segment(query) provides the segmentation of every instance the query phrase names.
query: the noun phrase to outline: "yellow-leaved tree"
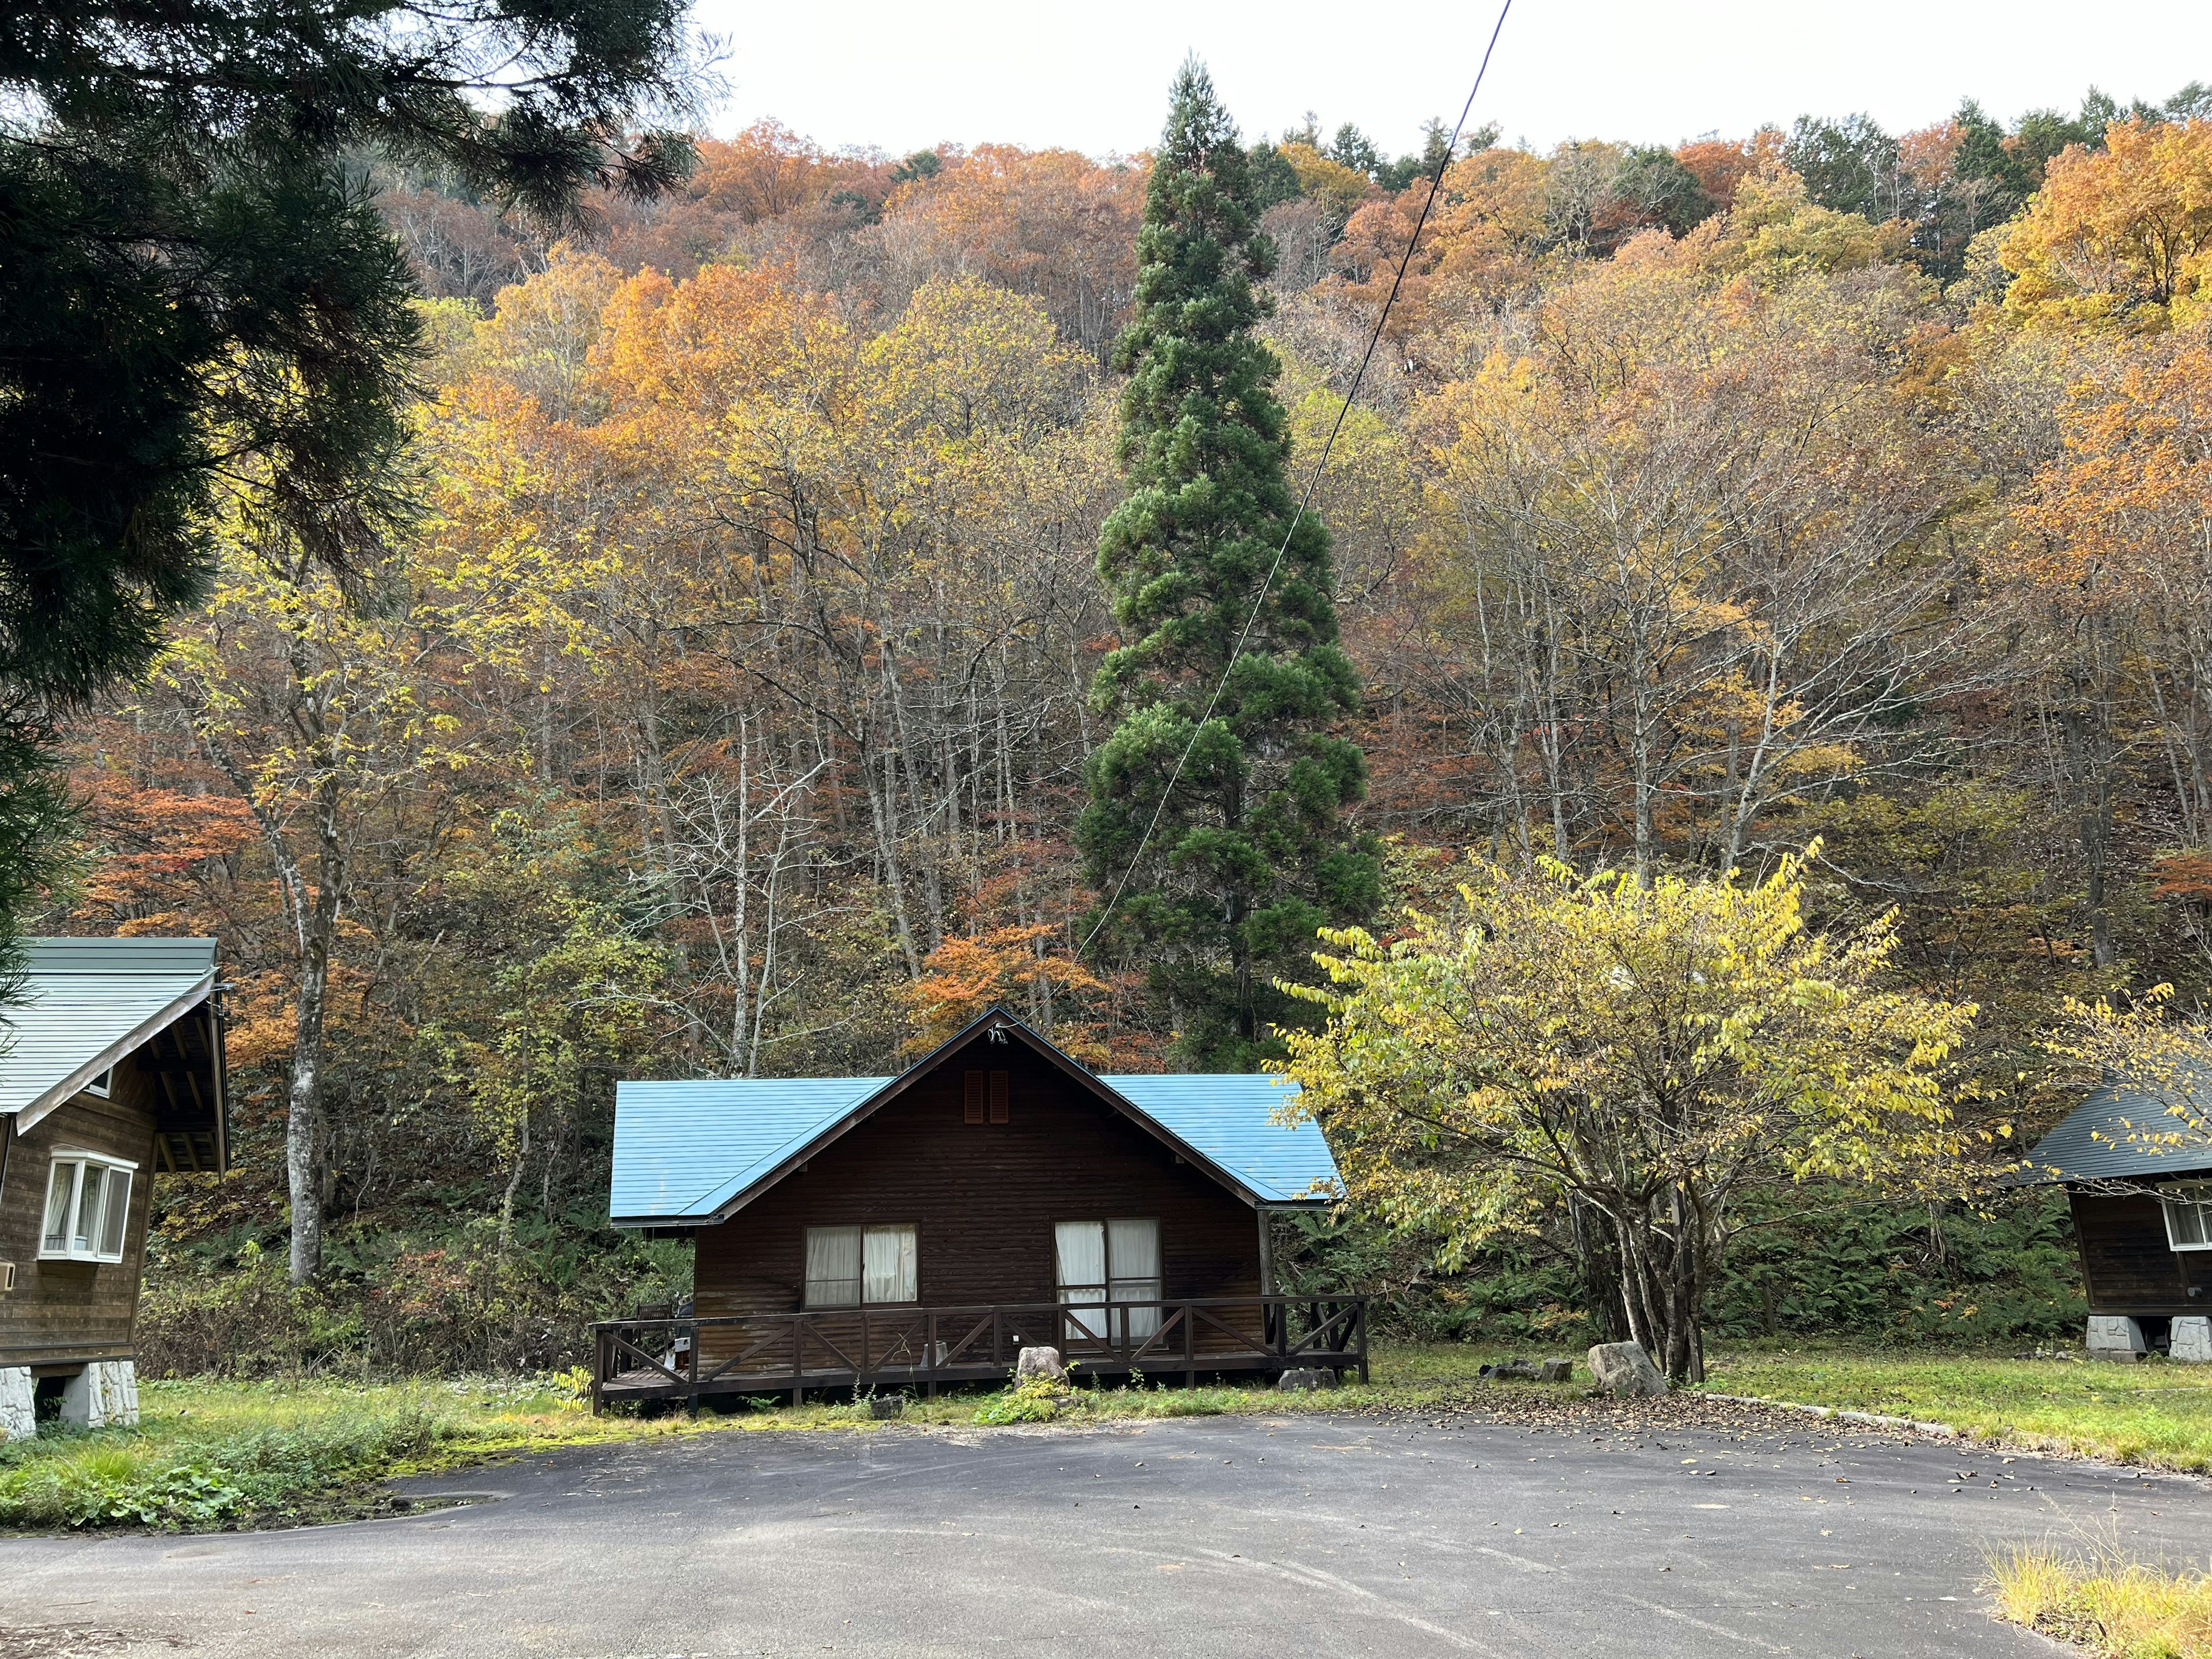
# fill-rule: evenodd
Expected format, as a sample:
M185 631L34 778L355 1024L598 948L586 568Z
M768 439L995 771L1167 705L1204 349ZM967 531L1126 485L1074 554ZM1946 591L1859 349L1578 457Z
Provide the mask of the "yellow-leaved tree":
M1762 883L1607 872L1584 878L1549 860L1521 873L1486 866L1461 890L1464 914L1449 921L1413 914L1407 936L1387 944L1358 929L1324 933L1330 986L1293 991L1327 1007L1324 1030L1285 1033L1300 1101L1332 1141L1351 1204L1396 1227L1441 1235L1450 1267L1490 1240L1528 1228L1542 1207L1565 1200L1608 1237L1631 1334L1676 1379L1702 1379L1701 1302L1729 1243L1735 1209L1751 1190L1828 1176L1883 1189L1924 1187L1945 1176L1966 1150L1950 1105L1950 1065L1975 1010L1885 986L1894 938L1888 918L1845 939L1808 930L1801 908L1804 858L1789 857Z
M2005 295L2005 310L2029 319L2153 333L2188 324L2203 313L2202 287L2212 270L2212 120L2166 123L2123 122L2107 128L2106 149L2093 152L2072 146L2049 164L2043 185L2026 212L2002 233L1997 257L2014 277Z

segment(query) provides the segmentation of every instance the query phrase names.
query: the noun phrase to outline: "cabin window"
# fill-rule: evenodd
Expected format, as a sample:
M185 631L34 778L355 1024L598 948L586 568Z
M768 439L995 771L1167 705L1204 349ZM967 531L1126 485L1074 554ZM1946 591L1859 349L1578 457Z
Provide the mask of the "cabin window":
M2212 1249L2212 1182L2198 1182L2167 1186L2160 1191L2170 1246L2174 1250Z
M916 1302L918 1297L916 1227L909 1224L888 1226L808 1228L805 1236L805 1307L812 1310Z
M136 1164L88 1152L65 1151L58 1152L51 1166L40 1258L113 1262L121 1261Z
M86 1085L82 1092L104 1099L111 1097L113 1073L112 1066Z
M1157 1303L1164 1295L1158 1223L1154 1219L1125 1218L1055 1223L1054 1240L1059 1301L1070 1305L1067 1319L1069 1339L1142 1343L1159 1330L1162 1312L1157 1306L1109 1307L1106 1304Z

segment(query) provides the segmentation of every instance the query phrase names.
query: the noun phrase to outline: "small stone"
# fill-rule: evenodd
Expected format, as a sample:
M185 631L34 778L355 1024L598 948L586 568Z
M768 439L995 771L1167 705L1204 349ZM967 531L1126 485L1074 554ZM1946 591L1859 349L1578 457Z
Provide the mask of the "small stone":
M1335 1388L1338 1381L1335 1373L1329 1369L1287 1369L1281 1376L1277 1385L1279 1391L1307 1391Z
M878 1420L895 1419L902 1414L906 1401L902 1395L872 1396L868 1402L871 1418Z
M1480 1379L1493 1382L1539 1380L1541 1373L1538 1366L1527 1360L1516 1358L1481 1367L1479 1375Z
M1559 1383L1571 1381L1573 1373L1573 1362L1570 1359L1549 1359L1540 1362L1539 1380L1547 1383Z
M1596 1345L1588 1352L1588 1363L1596 1383L1620 1397L1657 1396L1668 1392L1668 1382L1640 1345L1628 1342Z
M1035 1346L1022 1347L1018 1355L1016 1373L1018 1382L1039 1376L1054 1383L1066 1381L1066 1373L1060 1350L1053 1346Z

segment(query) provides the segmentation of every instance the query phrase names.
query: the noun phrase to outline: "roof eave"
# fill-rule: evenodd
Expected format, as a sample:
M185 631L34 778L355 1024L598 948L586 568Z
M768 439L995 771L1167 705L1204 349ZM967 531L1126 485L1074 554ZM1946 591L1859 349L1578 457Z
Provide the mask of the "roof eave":
M84 1087L208 1000L212 994L217 975L212 967L184 993L29 1101L16 1111L16 1133L26 1133L52 1111L79 1093Z

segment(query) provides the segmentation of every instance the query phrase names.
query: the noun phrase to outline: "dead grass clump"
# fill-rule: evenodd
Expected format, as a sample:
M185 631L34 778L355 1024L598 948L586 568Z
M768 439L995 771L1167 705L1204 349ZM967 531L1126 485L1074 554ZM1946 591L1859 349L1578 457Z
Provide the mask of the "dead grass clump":
M2019 1547L1994 1561L1992 1570L1997 1610L2002 1618L2114 1659L2212 1659L2212 1572L2173 1571L2117 1558L2116 1553L2096 1549L2086 1562L2048 1543Z

